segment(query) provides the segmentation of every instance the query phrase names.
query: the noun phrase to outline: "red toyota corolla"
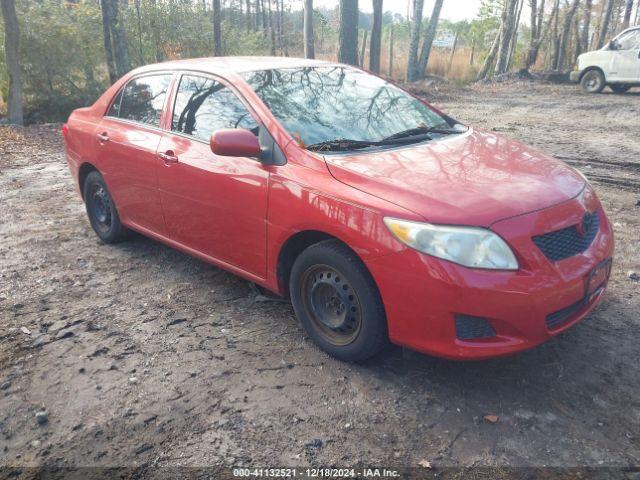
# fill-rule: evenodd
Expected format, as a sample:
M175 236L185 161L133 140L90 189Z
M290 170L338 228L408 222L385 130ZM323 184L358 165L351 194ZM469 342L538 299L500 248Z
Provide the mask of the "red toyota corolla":
M63 129L69 165L95 233L106 243L122 241L130 229L237 274L283 296L289 296L300 323L320 347L340 359L358 361L374 355L390 342L426 353L454 359L480 359L513 353L538 345L582 319L602 298L611 268L614 235L600 203L585 178L571 167L503 136L467 127L398 87L361 70L345 65L302 59L234 57L171 62L137 69L113 85L93 106L74 111Z

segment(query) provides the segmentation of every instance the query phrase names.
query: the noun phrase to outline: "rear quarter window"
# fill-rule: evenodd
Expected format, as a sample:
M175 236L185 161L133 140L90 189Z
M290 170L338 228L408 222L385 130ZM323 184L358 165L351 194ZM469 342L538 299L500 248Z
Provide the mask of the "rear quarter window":
M115 117L119 117L120 107L121 101L123 93L123 90L120 90L118 94L113 101L113 102L107 113L107 116Z
M131 80L126 86L122 92L122 98L116 113L115 107L116 103L115 101L108 114L113 110L117 117L157 127L160 125L160 120L165 99L171 79L171 74L163 74L161 75L149 75Z

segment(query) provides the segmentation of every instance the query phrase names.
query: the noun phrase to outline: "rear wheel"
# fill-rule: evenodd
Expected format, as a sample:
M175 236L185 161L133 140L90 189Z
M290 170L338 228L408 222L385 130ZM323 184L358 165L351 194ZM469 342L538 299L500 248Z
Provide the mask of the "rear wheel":
M338 241L328 240L312 246L305 250L296 260L293 266L290 278L290 290L293 307L303 327L312 339L324 350L336 358L347 361L362 361L380 352L388 343L386 319L382 302L377 287L365 266L353 252Z
M128 231L121 223L115 204L109 192L102 176L98 171L92 171L87 177L84 184L84 198L87 212L92 228L100 239L106 243L116 243L125 240L127 237Z
M606 84L605 78L603 73L599 70L594 69L586 72L583 76L581 80L581 85L584 91L588 93L600 93L605 88Z
M630 85L617 84L613 84L608 87L614 92L620 94L627 92L631 87Z

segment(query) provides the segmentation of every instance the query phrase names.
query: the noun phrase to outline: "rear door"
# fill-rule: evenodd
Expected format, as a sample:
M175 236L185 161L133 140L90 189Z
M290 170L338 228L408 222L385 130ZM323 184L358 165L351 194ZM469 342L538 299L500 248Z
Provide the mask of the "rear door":
M168 109L172 113L171 132L164 135L158 148L159 161L158 178L160 194L168 236L184 245L262 278L266 277L266 224L268 185L268 170L255 158L226 157L214 155L210 148L209 140L213 131L224 128L245 128L257 135L259 128L256 116L233 90L222 80L198 73L184 73L179 80L173 107Z
M163 234L165 226L161 208L157 182L157 149L163 134L160 128L160 122L172 77L171 73L145 75L131 79L116 97L107 114L98 126L95 133L98 144L98 162L124 222Z

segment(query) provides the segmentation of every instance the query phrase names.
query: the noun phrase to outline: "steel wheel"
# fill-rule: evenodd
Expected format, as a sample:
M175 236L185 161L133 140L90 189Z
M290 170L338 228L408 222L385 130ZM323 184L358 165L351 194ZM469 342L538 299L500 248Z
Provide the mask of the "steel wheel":
M345 277L333 268L326 265L315 265L304 272L302 279L302 298L305 310L311 321L324 338L333 345L340 346L349 345L357 338L362 326L362 310L358 296Z
M102 231L106 233L110 230L112 225L111 202L109 196L102 185L96 184L89 198L87 199L90 205L90 209L94 218L96 226Z
M585 73L581 80L581 84L584 90L588 93L600 93L604 89L605 85L605 79L603 74L598 70L590 70Z
M98 171L91 171L84 182L83 190L83 194L86 206L86 211L93 229L100 239L106 243L116 243L126 239L128 231L121 223L116 206L104 181L104 180Z

